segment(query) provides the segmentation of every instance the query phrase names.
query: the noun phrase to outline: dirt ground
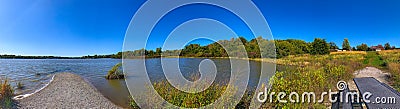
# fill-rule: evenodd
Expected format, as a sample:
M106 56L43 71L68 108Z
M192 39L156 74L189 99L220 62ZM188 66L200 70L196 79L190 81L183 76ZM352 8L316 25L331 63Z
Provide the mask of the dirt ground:
M366 67L366 68L359 70L353 73L355 79L356 78L369 77L373 77L379 81L383 83L388 84L388 80L390 76L390 74L382 71L383 70L380 70L374 67ZM349 82L347 83L350 90L357 90L357 88L353 80L349 80L351 81L347 81Z

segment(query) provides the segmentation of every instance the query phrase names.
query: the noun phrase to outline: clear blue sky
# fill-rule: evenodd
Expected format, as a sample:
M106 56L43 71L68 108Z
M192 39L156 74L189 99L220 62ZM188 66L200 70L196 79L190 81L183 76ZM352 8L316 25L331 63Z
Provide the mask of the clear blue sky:
M111 54L122 50L123 41L126 29L132 17L145 0L119 0L115 1L107 0L0 0L0 54L35 55L76 56L99 54ZM339 47L344 38L349 38L352 47L365 42L369 45L383 44L388 42L398 47L400 46L400 0L255 0L254 2L260 9L266 18L268 22L275 39L286 39L290 38L299 39L310 41L317 37L336 42ZM183 18L174 21L166 17L163 25L177 25L190 18L191 12L199 10L208 10L209 14L205 13L194 15L197 17L218 18L223 15L226 21L238 19L230 13L222 14L216 14L216 12L224 12L224 10L214 9L213 7L201 6L193 6L180 9L167 15ZM155 46L148 48L153 48L157 46L164 35L163 30L171 30L173 26L166 28L160 28L160 31L152 34L162 37L149 40ZM246 29L241 22L234 22L225 25L232 27L234 31L239 31L243 28ZM246 31L242 31L237 34L247 36Z

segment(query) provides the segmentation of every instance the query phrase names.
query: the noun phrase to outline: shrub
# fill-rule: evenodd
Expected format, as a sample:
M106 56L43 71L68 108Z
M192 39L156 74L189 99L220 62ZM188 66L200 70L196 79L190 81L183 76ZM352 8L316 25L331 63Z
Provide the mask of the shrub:
M14 94L13 95L13 90L10 84L9 84L7 79L5 79L3 83L3 81L0 82L0 108L11 108L13 102L12 97Z
M106 79L124 79L124 75L122 70L121 69L122 63L120 63L116 64L115 67L114 65L110 71L109 69L107 76L106 74Z

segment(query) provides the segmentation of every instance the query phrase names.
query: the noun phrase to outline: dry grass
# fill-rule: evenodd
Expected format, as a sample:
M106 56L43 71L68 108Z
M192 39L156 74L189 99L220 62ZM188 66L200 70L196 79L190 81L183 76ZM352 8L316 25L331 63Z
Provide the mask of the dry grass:
M400 50L398 49L396 50L387 50L379 51L379 53L400 53Z
M392 73L399 75L400 73L400 63L389 63L388 66L389 71Z
M400 91L400 63L388 63L388 69L392 75L390 83L393 88L398 89L396 90Z
M0 108L11 108L12 104L13 100L12 102L12 97L14 94L13 95L13 90L10 84L9 84L7 79L5 79L3 83L3 81L0 81Z
M341 54L362 54L363 55L367 54L366 51L344 51L342 52L333 52L329 53L332 55Z
M391 62L396 63L400 63L400 50L388 50L384 51L378 52L382 57L384 59L388 62L390 63Z
M400 50L384 50L386 51L381 51L377 53L384 59L387 64L387 68L392 75L390 83L393 87L399 91L400 91Z

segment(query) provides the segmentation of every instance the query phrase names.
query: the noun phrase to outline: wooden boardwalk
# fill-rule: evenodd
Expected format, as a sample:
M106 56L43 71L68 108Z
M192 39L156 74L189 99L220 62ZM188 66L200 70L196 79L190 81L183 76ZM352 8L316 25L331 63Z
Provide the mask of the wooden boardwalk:
M369 92L373 95L369 97L370 102L364 104L370 109L383 109L381 108L388 109L393 109L400 108L400 96L399 92L398 92L389 86L385 84L380 82L374 78L372 77L366 77L362 78L355 78L353 79L356 84L360 94L360 97L364 96L362 94ZM382 103L382 101L386 101L386 103Z

